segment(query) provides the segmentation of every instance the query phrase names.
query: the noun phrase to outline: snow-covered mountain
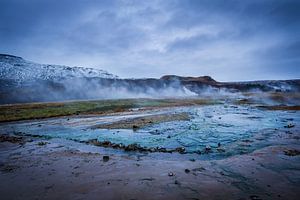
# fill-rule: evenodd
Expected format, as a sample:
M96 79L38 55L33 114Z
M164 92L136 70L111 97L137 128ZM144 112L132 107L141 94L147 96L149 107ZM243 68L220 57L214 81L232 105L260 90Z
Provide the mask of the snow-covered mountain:
M71 67L59 65L39 64L25 60L23 58L15 56L4 54L0 54L0 79L11 79L16 81L19 83L36 80L58 80L64 78L92 78L96 77L99 78L103 78L114 79L118 77L105 71L91 68L77 67Z
M4 54L0 54L0 104L32 102L57 101L87 99L129 98L173 98L182 97L209 96L213 97L217 95L221 94L248 92L300 92L300 79L290 80L257 81L243 82L219 82L208 76L190 77L184 77L172 75L167 75L157 79L153 78L133 79L121 79L116 76L105 71L91 68L60 66L62 65L55 65L39 64L25 60L20 57Z

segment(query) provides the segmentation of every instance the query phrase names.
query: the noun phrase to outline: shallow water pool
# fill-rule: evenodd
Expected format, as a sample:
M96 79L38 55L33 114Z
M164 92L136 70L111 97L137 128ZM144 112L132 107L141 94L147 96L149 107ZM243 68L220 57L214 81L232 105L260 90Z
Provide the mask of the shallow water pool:
M187 153L201 153L207 156L204 151L206 146L210 146L211 150L208 156L221 157L250 152L258 148L270 145L277 129L281 129L285 130L284 126L291 123L297 126L300 124L300 119L299 112L293 111L268 111L255 108L257 107L228 105L219 104L219 105L206 106L184 107L167 109L130 115L124 115L100 117L79 117L67 118L67 117L52 119L32 121L1 124L0 129L1 133L19 134L23 133L48 137L53 138L60 138L78 141L87 141L91 139L96 139L100 141L110 141L113 143L121 143L126 145L136 143L147 148L154 147L163 147L167 149L174 149L178 147L184 147ZM172 113L177 113L180 112L188 112L190 116L190 120L186 121L177 121L155 124L137 130L127 129L116 129L112 130L104 129L91 129L92 126L103 123L109 123L125 119L139 117L145 115ZM285 131L292 131L292 128Z

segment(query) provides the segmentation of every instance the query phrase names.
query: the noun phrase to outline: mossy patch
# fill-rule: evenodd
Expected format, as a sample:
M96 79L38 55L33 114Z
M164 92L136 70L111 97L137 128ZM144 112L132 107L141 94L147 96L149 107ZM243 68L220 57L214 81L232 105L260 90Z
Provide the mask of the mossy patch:
M54 117L63 116L74 115L97 114L97 115L128 111L132 109L139 108L145 108L147 109L161 107L182 106L203 105L207 105L217 103L213 100L205 99L121 99L117 100L104 100L82 101L63 102L43 103L32 103L20 104L0 105L0 122L11 121L34 119L38 119Z

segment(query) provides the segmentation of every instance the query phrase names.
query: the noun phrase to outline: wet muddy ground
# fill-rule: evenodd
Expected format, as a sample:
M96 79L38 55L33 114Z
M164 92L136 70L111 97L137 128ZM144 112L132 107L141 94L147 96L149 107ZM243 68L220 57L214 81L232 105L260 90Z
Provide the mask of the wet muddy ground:
M0 186L1 198L8 199L298 199L300 182L300 128L300 117L298 109L267 109L252 105L239 105L226 103L222 104L199 106L185 106L144 110L134 110L127 112L103 116L81 116L63 117L39 120L0 123Z

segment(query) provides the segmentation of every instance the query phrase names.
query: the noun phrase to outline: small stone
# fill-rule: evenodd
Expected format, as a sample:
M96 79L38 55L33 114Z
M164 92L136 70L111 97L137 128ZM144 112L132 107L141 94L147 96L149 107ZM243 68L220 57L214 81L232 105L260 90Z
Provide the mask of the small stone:
M104 162L108 162L110 158L108 157L110 156L105 155L104 157L103 155L103 160Z
M102 144L103 146L107 146L107 147L111 146L111 142L109 141L103 141Z
M218 144L218 147L222 146L221 145L220 141Z
M205 150L206 152L207 150L207 152L211 150L211 149L210 145L206 145Z
M189 173L191 171L189 169L185 169L185 173Z
M160 147L159 152L163 152L163 153L167 152L166 148L161 148Z
M168 176L172 177L170 176L174 176L174 173L173 172L169 172L168 175Z
M169 136L168 134L167 138L171 138L170 134Z
M261 198L259 196L255 195L251 195L250 198L252 200L261 200Z
M193 158L189 159L190 161L195 162L195 160L196 159Z
M39 141L37 145L42 146L46 145L48 143L46 142L41 141L40 143Z
M179 147L174 150L182 154L185 153L185 148L183 147Z
M175 180L174 184L177 184L175 185L179 184L179 181Z
M290 123L287 125L283 127L286 128L292 128L296 126Z
M137 130L139 127L140 126L134 125L132 126L133 130Z

